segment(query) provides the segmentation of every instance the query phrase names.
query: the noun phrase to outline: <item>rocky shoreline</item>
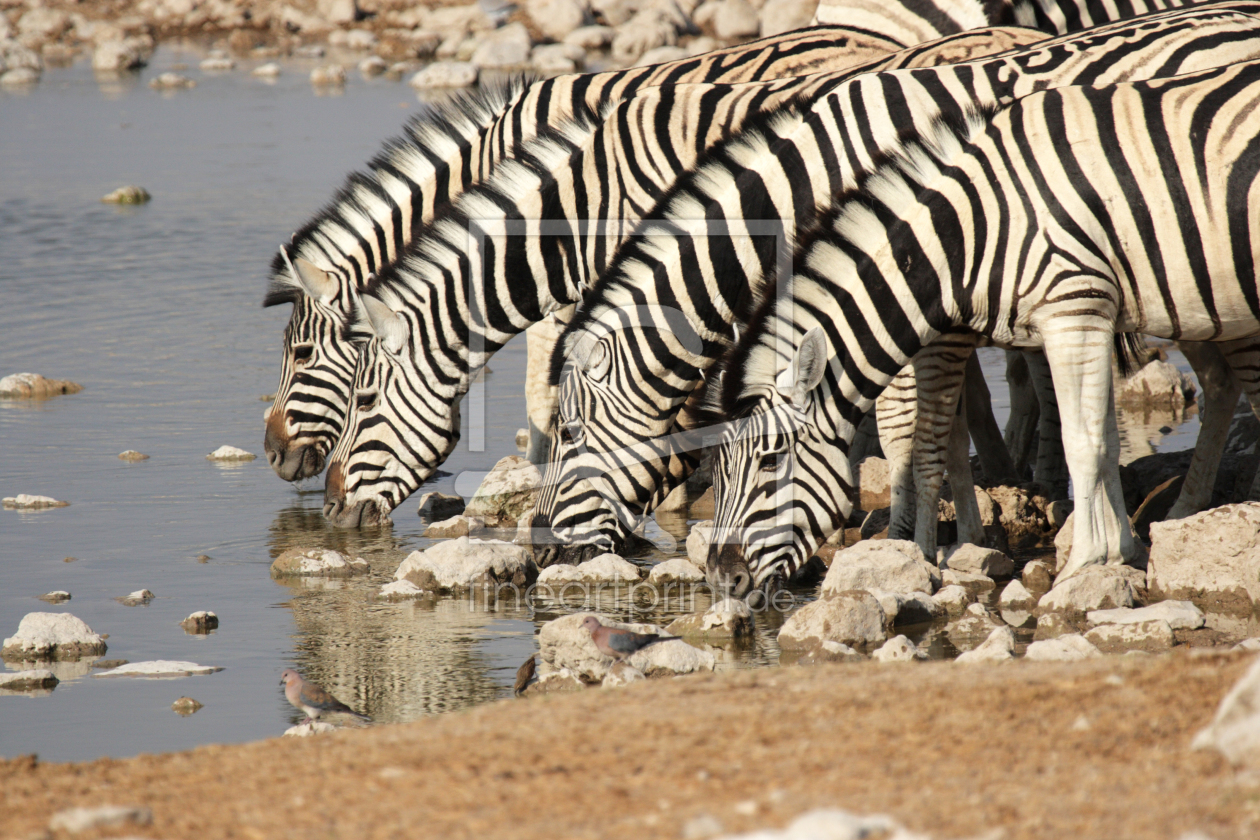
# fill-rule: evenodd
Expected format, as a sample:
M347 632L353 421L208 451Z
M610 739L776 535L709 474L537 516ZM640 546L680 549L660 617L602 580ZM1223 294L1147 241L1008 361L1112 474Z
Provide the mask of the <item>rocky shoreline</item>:
M329 63L312 71L312 82L325 85L343 84L347 70L356 68L364 75L409 75L417 88L465 87L476 83L482 71L527 71L542 76L664 62L804 26L811 20L817 0L525 0L519 5L499 0L468 4L417 4L395 0L144 0L134 4L105 0L4 0L0 5L0 86L14 88L36 84L45 66L65 66L85 59L97 73L123 73L145 67L160 42L193 41L212 51L200 69L219 72L234 70L236 61L284 58L329 59ZM167 81L166 87L190 86Z

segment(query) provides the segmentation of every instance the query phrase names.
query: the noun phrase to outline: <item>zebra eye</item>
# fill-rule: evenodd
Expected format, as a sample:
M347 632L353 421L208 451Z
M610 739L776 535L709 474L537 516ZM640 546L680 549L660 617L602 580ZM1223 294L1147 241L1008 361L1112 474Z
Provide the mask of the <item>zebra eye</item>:
M307 365L310 361L313 355L313 344L301 344L293 346L293 357L295 365L301 367Z
M771 472L777 472L781 465L786 461L787 452L771 452L763 455L760 462L760 467L762 471Z
M369 411L377 406L378 398L378 393L374 390L369 391L360 391L356 393L355 400L357 409L361 411Z
M562 443L569 445L576 445L580 444L583 438L583 430L581 424L575 421L571 421L561 425L560 430L560 438Z

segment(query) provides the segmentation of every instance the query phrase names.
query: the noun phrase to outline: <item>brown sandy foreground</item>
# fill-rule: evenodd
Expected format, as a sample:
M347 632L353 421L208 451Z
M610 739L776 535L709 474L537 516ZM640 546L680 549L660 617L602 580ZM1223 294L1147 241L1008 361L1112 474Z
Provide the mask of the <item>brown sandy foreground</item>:
M0 763L0 837L43 837L51 814L70 806L141 805L153 809L153 825L106 833L171 838L356 838L395 837L560 838L679 838L690 819L709 814L729 832L782 827L806 810L836 806L860 814L887 813L910 829L937 838L1175 838L1195 830L1217 840L1260 837L1260 776L1232 767L1215 753L1189 751L1192 735L1210 720L1221 698L1253 660L1252 655L1179 653L1160 657L1111 657L1076 663L837 665L738 672L636 683L627 688L501 702L409 724L232 746L210 746L183 753L60 765L19 758Z

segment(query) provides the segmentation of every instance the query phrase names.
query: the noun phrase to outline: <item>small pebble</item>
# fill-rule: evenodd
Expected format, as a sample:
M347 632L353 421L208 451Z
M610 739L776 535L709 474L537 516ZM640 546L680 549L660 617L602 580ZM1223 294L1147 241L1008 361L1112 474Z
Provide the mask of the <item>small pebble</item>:
M79 558L68 556L63 559L63 562L68 563L77 562Z
M198 635L204 635L218 628L219 620L215 612L205 611L199 611L191 614L180 623L187 633Z
M148 460L151 456L134 450L126 450L118 455L118 458L125 461L135 462L139 461Z
M40 596L39 599L50 603L60 603L71 600L71 594L66 591L59 590L50 592Z
M143 204L151 200L151 195L141 186L127 185L119 188L108 194L100 200L105 203L124 204Z
M15 497L6 497L0 503L6 509L43 509L69 506L69 502L57 500L51 497L25 494L20 494Z
M119 603L128 606L147 605L147 603L156 597L150 590L142 589L133 592L127 595L116 598Z
M197 562L202 564L209 563L211 559L210 555L202 554L195 558Z
M345 69L339 65L334 64L315 68L311 71L310 78L311 83L315 85L330 86L339 86L344 85L346 77Z
M293 50L293 56L301 58L321 58L325 56L325 51L324 47L317 45L310 45L299 47Z
M191 697L181 697L174 701L171 708L176 713L185 717L192 715L205 706Z
M242 449L228 445L224 445L210 453L205 457L209 460L216 461L248 461L257 458L254 454Z
M225 57L211 57L201 61L199 66L202 71L215 72L229 71L235 68L235 63L232 59Z
M281 74L281 67L278 63L270 62L254 68L251 72L254 76L269 78L274 78ZM274 400L274 395L271 396Z
M196 82L193 80L174 72L165 72L154 78L149 81L149 87L156 89L168 89L191 88L196 87Z

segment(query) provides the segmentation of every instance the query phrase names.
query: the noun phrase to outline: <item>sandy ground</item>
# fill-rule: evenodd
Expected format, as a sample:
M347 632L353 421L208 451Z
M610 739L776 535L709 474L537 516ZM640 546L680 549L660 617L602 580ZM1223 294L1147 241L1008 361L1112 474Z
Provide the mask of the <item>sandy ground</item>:
M1183 652L1161 657L1111 657L1073 664L1023 663L967 667L948 662L883 666L872 663L738 672L637 683L628 688L502 702L404 725L82 764L40 764L27 757L0 762L0 837L43 837L51 814L74 805L145 805L155 813L152 827L105 832L168 838L353 838L357 837L678 838L689 820L707 813L730 832L784 826L800 813L820 806L890 814L910 828L937 838L1175 838L1194 830L1219 840L1260 836L1260 776L1231 768L1220 756L1186 749L1195 732L1211 718L1221 697L1252 661L1242 654L1195 655Z

